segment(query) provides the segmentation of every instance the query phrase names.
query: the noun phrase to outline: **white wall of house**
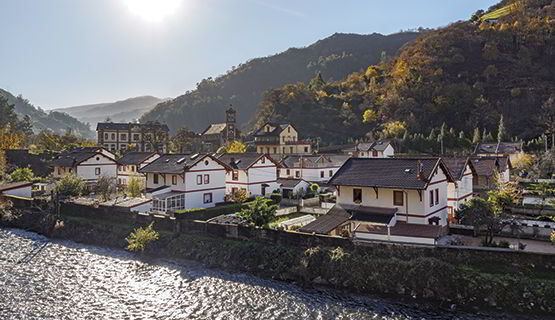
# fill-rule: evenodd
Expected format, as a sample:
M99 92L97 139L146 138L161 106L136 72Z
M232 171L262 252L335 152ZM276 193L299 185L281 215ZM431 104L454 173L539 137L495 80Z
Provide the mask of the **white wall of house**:
M0 194L15 196L20 197L31 198L32 196L32 183L28 184L30 185L27 185L12 189L0 192Z
M137 165L134 164L130 165L118 165L117 177L118 179L118 184L125 186L128 184L129 181L132 177L140 179L146 186L146 175L137 171L161 156L157 154L155 154L139 164Z
M98 154L84 161L77 165L76 170L76 175L89 182L93 182L102 176L106 176L112 178L117 178L117 163L113 160L109 158L102 154Z
M216 203L223 202L226 189L226 169L219 163L215 161L210 157L206 157L188 170L185 174L185 187L184 191L186 192L185 199L185 205L186 209L197 208L202 208L213 207ZM211 197L211 201L207 202L206 200L210 197Z
M247 170L235 170L237 173L237 180L233 180L233 171L228 171L226 174L226 193L231 194L235 187L237 190L246 188L250 195L262 195L262 184L266 184L270 187L266 187L265 194L267 195L271 193L275 190L279 190L280 186L277 182L277 166L266 157L260 159Z
M440 218L440 225L447 225L447 178L443 170L438 168L438 172L432 178L427 189L423 190L402 189L378 188L378 195L372 187L361 187L339 186L339 189L337 202L340 204L357 205L353 200L353 189L362 189L362 201L359 205L392 208L398 208L397 221L403 221L409 223L424 224L428 224L428 219L436 216ZM404 193L403 201L403 205L396 205L394 202L394 191L400 191ZM431 203L431 198L430 191L433 192L433 203ZM437 190L438 200L436 203L436 191Z
M53 177L57 179L58 178L62 178L64 175L69 174L74 174L75 172L75 168L71 167L65 167L55 166L53 169Z
M335 174L340 167L332 166L327 167L319 168L294 168L296 167L288 168L280 168L280 178L294 178L298 179L301 178L307 180L307 181L326 182ZM300 176L296 176L297 170ZM323 172L323 177L321 176Z
M460 208L460 205L473 198L473 177L472 172L469 166L467 164L465 171L461 180L457 180L456 183L448 183L448 212L450 216L454 216L454 211Z

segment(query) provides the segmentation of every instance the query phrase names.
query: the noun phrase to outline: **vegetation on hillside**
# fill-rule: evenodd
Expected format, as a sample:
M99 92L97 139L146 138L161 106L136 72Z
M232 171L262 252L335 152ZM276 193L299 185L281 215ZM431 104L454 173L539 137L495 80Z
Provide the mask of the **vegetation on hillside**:
M46 112L40 108L36 107L20 95L16 97L9 92L2 89L0 89L0 97L6 98L9 105L14 105L14 109L19 118L24 121L28 121L32 126L32 130L36 133L46 130L50 130L57 133L64 133L69 130L79 136L88 138L94 136L88 124L83 123L65 113L54 111Z
M197 88L169 101L161 103L141 118L141 122L156 120L167 123L173 132L185 126L197 132L205 129L208 124L225 121L225 110L230 103L237 109L238 123L243 126L252 119L261 100L264 91L290 83L307 81L320 71L326 81L342 79L351 72L360 70L369 64L378 63L383 51L393 55L402 45L418 36L413 31L385 36L378 34L365 35L347 34L335 34L304 48L291 48L284 52L268 57L253 59L236 67L220 77L204 79L197 84Z
M554 6L550 0L530 0L495 23L463 21L454 23L446 27L421 34L417 39L404 46L394 59L383 58L378 65L370 65L365 72L353 72L341 81L331 82L311 81L310 85L301 82L270 90L266 93L256 119L258 124L268 121L288 121L299 127L308 137L321 137L324 143L340 143L352 138L380 137L391 127L406 126L408 134L431 135L430 130L438 130L443 123L457 134L461 132L470 140L474 131L491 133L496 138L501 117L503 117L504 136L530 140L548 132L553 125L553 108L549 102L550 94L555 91L555 33ZM491 9L509 5L512 1L504 1Z

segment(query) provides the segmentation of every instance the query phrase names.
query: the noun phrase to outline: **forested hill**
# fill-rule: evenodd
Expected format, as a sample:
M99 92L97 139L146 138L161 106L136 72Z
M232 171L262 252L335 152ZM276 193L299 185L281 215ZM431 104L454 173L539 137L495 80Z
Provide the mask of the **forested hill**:
M57 133L63 134L69 129L71 129L73 133L86 138L90 138L94 136L94 134L89 127L89 125L81 122L65 113L53 111L48 112L36 107L20 95L17 97L7 91L0 89L0 96L5 97L8 101L9 104L15 105L15 112L20 116L29 115L31 120L33 132L37 133L44 130L51 130Z
M386 36L379 34L364 35L352 34L335 34L304 48L291 48L284 52L268 57L253 59L214 79L208 78L197 84L197 89L169 101L161 103L142 117L140 121L157 120L167 123L173 131L184 126L196 131L202 130L211 123L224 121L226 108L231 104L237 109L239 125L243 126L254 119L254 115L265 91L289 83L306 82L320 71L325 81L340 80L350 73L365 68L370 64L379 63L383 51L392 56L405 43L416 38L418 33L406 32Z
M257 118L258 124L267 121L289 121L301 128L305 136L321 137L323 141L339 143L351 138L359 138L380 133L404 133L398 128L407 127L409 133L433 136L432 128L438 129L444 123L458 135L462 130L468 139L477 128L495 134L502 115L509 136L528 139L538 136L554 127L555 111L555 3L550 0L517 1L509 13L492 22L479 21L482 11L473 16L473 21L456 22L446 27L424 33L401 49L393 59L384 64L371 66L364 72L354 72L341 81L309 87L301 84L286 85L270 91L266 94ZM504 7L516 1L502 1L488 11Z
M151 96L138 96L119 101L114 102L94 104L77 106L57 109L55 111L65 112L83 122L89 123L93 129L96 128L96 123L103 121L108 117L114 122L130 122L138 119L146 112L152 109L157 104L166 100Z

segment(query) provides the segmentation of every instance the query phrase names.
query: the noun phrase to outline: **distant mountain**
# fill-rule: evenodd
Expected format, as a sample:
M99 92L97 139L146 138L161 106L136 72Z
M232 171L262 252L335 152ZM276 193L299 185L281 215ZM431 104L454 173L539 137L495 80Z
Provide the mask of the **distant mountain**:
M6 98L10 104L15 105L15 111L19 116L28 115L31 117L33 128L33 132L37 133L44 130L51 130L57 133L63 134L69 129L81 137L90 138L95 137L88 125L63 112L52 111L48 112L43 110L39 107L36 107L20 95L16 96L7 91L0 89L0 95Z
M197 131L203 130L208 124L223 121L225 117L225 110L230 103L238 110L238 124L244 127L252 120L265 91L289 83L306 82L320 72L325 81L340 80L350 73L361 70L380 61L383 52L393 56L401 46L417 37L417 32L405 32L386 36L374 33L369 35L347 34L336 34L303 48L291 48L284 52L268 57L253 59L214 79L210 78L199 81L196 89L169 101L161 103L142 117L141 121L156 120L167 123L172 131L185 127Z
M168 100L150 96L140 96L109 103L102 103L86 105L55 109L55 111L59 111L64 112L78 119L83 122L89 122L93 130L94 130L98 122L102 122L108 117L114 122L128 122L138 119L146 112L152 109L156 104Z

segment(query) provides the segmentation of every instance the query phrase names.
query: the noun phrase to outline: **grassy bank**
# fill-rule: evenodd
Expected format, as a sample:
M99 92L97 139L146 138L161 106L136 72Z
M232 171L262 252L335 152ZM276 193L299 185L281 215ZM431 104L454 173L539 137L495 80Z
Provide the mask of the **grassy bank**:
M438 301L447 305L454 304L468 306L486 306L522 312L545 313L555 312L555 307L552 302L555 295L555 276L553 260L544 260L543 265L527 262L524 255L521 263L515 263L466 251L435 251L427 249L390 245L371 247L357 247L353 249L314 247L297 247L248 241L237 241L192 234L174 234L166 231L145 253L149 255L197 260L211 267L226 268L281 280L292 281L305 285L319 284L361 293L377 293L394 294ZM126 245L125 239L135 226L117 223L108 223L83 218L67 217L56 217L45 214L25 214L17 220L5 225L35 231L51 237L72 240L78 242L123 249Z

